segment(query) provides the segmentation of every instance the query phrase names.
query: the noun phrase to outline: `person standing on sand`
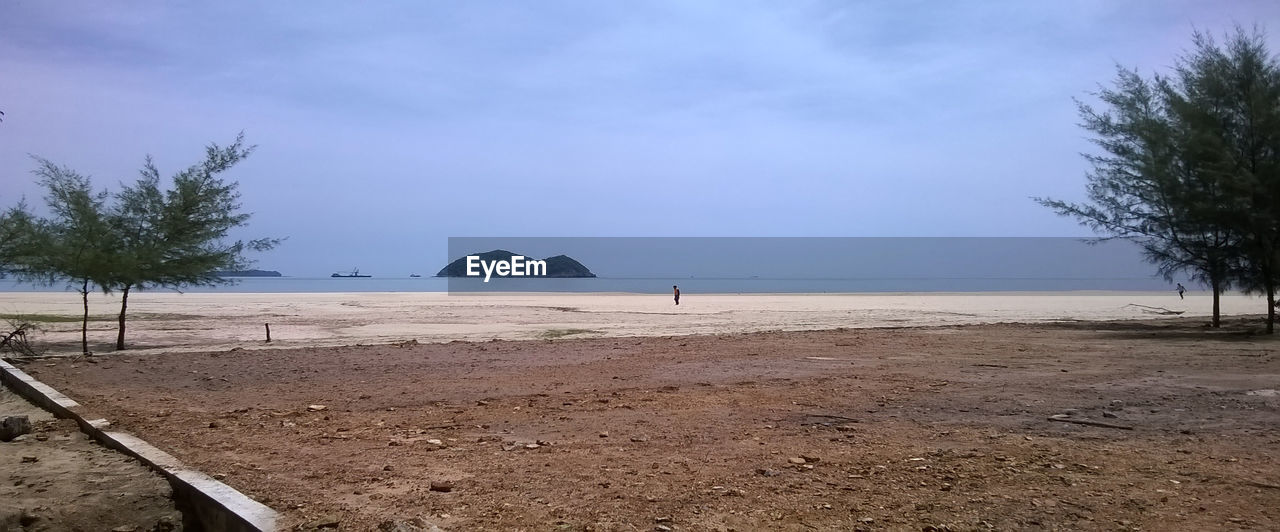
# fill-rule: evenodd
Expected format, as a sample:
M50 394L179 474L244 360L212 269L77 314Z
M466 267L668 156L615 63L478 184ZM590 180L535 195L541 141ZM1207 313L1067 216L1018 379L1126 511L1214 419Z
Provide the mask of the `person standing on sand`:
M679 305L680 296L680 292L677 285L673 285L673 286L675 305Z
M1179 295L1180 299L1185 299L1184 296L1185 288L1181 283L1177 283L1176 289Z

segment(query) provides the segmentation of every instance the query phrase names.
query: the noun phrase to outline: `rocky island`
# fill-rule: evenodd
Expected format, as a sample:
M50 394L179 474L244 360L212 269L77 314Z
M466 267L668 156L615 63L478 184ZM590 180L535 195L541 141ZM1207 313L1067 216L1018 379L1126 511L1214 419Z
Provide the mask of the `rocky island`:
M537 275L531 277L558 278L592 278L597 277L588 268L576 260L564 254L542 259L546 264L546 275ZM531 260L529 256L500 249L482 253L470 254L489 264L495 261L511 261L513 256L521 256ZM467 262L465 256L448 264L437 273L435 277L466 277Z
M248 270L217 271L213 273L219 277L225 278L232 277L282 277L281 273L277 271L252 269Z

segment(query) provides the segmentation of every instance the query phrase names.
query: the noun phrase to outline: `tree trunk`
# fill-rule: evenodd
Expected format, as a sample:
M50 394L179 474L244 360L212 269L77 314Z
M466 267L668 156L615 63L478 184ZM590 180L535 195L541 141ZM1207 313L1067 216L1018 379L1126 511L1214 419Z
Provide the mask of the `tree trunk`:
M89 289L88 287L89 283L88 279L84 279L82 285L81 291L83 304L82 337L82 354L86 356L90 355L87 345L87 325L89 318L89 308L88 297Z
M121 306L118 321L118 334L116 344L116 350L125 350L126 317L127 301L131 285L127 284L122 287Z
M1211 285L1213 294L1212 325L1213 328L1220 328L1220 300L1221 282L1215 279L1211 281Z
M1267 288L1267 325L1266 330L1267 334L1274 334L1275 312L1275 287L1274 283L1268 283Z

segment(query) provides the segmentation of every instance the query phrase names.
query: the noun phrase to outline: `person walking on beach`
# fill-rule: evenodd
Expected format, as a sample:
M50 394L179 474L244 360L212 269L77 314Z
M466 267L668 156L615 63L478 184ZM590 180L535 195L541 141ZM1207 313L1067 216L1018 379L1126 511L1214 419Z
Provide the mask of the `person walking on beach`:
M1185 299L1184 296L1185 288L1181 283L1177 283L1176 289L1179 295L1180 299Z
M675 305L679 305L680 296L680 292L677 285L673 285L674 297Z

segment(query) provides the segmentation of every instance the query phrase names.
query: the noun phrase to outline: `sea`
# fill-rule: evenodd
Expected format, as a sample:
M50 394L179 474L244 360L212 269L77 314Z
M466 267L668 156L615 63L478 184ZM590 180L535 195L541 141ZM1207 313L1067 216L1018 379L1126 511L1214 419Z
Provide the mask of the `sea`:
M472 292L670 293L674 284L684 293L867 293L1143 291L1171 291L1175 284L1157 276L1137 244L1120 240L1100 242L1077 238L984 238L831 238L739 237L624 238L578 237L448 238L448 259L454 260L486 251L502 249L536 259L564 254L578 261L598 276L593 278L561 278L495 277L490 279L392 276L370 270L371 277L354 278L301 276L263 277L229 278L225 284L209 287L183 287L181 291L245 293L429 292L467 293ZM0 278L0 291L41 291L73 289L62 285L38 286ZM448 263L444 260L438 265L421 269L434 272Z
M404 278L253 277L228 279L226 284L209 287L182 287L181 292L208 293L321 293L370 292L510 292L633 293L649 294L669 293L676 284L684 294L704 293L745 294L778 293L899 293L922 292L1051 292L1074 291L1168 291L1173 286L1164 280L1152 277L1106 278L876 278L814 279L792 278L691 278L653 277L546 279L506 279L485 284L481 281L430 277ZM5 279L0 281L0 292L75 291L76 287L60 285L36 285ZM168 288L155 288L148 291L176 291Z

